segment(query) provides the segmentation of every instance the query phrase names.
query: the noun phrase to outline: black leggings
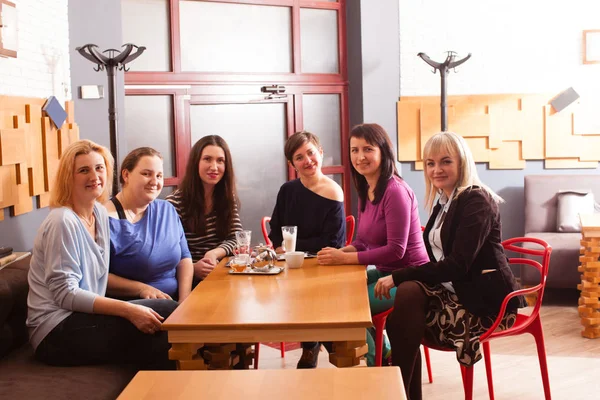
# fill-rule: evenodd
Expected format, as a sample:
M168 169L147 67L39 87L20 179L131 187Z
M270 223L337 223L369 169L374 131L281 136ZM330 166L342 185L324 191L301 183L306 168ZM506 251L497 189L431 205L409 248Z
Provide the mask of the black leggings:
M74 312L56 326L41 342L35 352L36 358L45 363L58 366L73 366L112 363L133 365L139 369L175 369L175 362L168 359L169 344L166 331L160 331L154 334L146 334L137 329L129 320L115 316ZM175 309L179 305L175 301L163 299L132 300L133 303L150 307L166 319Z
M418 400L422 399L421 376L421 362L420 345L425 333L428 298L420 286L416 282L408 281L400 284L396 291L394 309L387 319L386 328L392 349L392 365L400 367L405 387L409 400Z

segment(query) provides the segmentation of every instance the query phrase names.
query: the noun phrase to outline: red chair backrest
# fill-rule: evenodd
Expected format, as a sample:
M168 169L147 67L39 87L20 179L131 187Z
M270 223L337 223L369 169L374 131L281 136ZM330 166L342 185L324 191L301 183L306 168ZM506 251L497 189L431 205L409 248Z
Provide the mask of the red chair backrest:
M355 219L353 215L348 215L346 218L346 241L345 245L347 246L351 244L354 233L355 225Z
M271 218L267 216L266 216L261 219L261 226L262 232L265 242L266 245L272 247L272 243L268 236L268 234L266 225L269 221L270 223Z
M506 240L502 242L505 251L509 251L523 256L521 257L510 257L508 260L511 265L527 265L536 268L540 273L540 281L538 284L528 288L515 291L506 296L502 304L499 315L494 325L485 333L481 336L481 340L496 336L506 336L523 330L532 323L539 313L542 303L548 271L552 247L546 242L540 239L529 237L519 237ZM535 305L531 313L523 324L518 325L503 331L494 332L501 320L509 300L516 296L534 292L538 292L538 294ZM523 257L524 255L531 255L541 257L540 261ZM538 245L537 248L523 248L525 243Z

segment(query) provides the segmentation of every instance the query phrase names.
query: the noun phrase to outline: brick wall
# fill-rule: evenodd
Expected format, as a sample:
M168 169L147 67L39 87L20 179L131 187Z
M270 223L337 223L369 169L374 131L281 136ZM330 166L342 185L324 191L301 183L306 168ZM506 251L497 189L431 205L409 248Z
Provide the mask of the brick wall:
M459 68L457 74L450 73L448 83L448 94L525 93L556 93L572 85L582 96L600 90L600 65L582 65L582 31L588 29L600 29L600 2L589 0L574 0L558 4L545 0L463 0L454 2L435 0L399 0L401 96L426 95L439 95L440 77L431 73L431 68L416 55L423 51L436 61L443 61L446 50L456 50L461 58L471 51L473 57Z
M62 101L71 98L70 89L68 7L68 0L11 0L17 5L18 21L18 58L0 58L0 94L31 97L47 97L53 95Z

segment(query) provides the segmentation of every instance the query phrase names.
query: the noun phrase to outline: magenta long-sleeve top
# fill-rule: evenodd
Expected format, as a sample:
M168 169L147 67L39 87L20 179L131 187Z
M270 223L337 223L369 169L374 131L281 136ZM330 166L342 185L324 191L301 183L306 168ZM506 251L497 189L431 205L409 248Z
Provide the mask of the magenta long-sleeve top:
M403 179L394 176L389 180L381 201L375 204L367 200L364 211L358 211L358 225L356 238L352 244L358 252L358 259L361 264L374 265L383 272L390 272L400 268L426 264L429 260L424 244L418 210L418 203L413 191Z

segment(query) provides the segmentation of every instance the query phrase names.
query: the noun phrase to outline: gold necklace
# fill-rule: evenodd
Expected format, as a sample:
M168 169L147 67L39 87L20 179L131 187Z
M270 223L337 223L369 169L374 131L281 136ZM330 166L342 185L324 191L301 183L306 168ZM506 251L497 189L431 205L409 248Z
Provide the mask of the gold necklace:
M90 228L92 228L95 222L95 218L93 214L89 220L83 217L82 215L78 214L77 214L80 219Z

